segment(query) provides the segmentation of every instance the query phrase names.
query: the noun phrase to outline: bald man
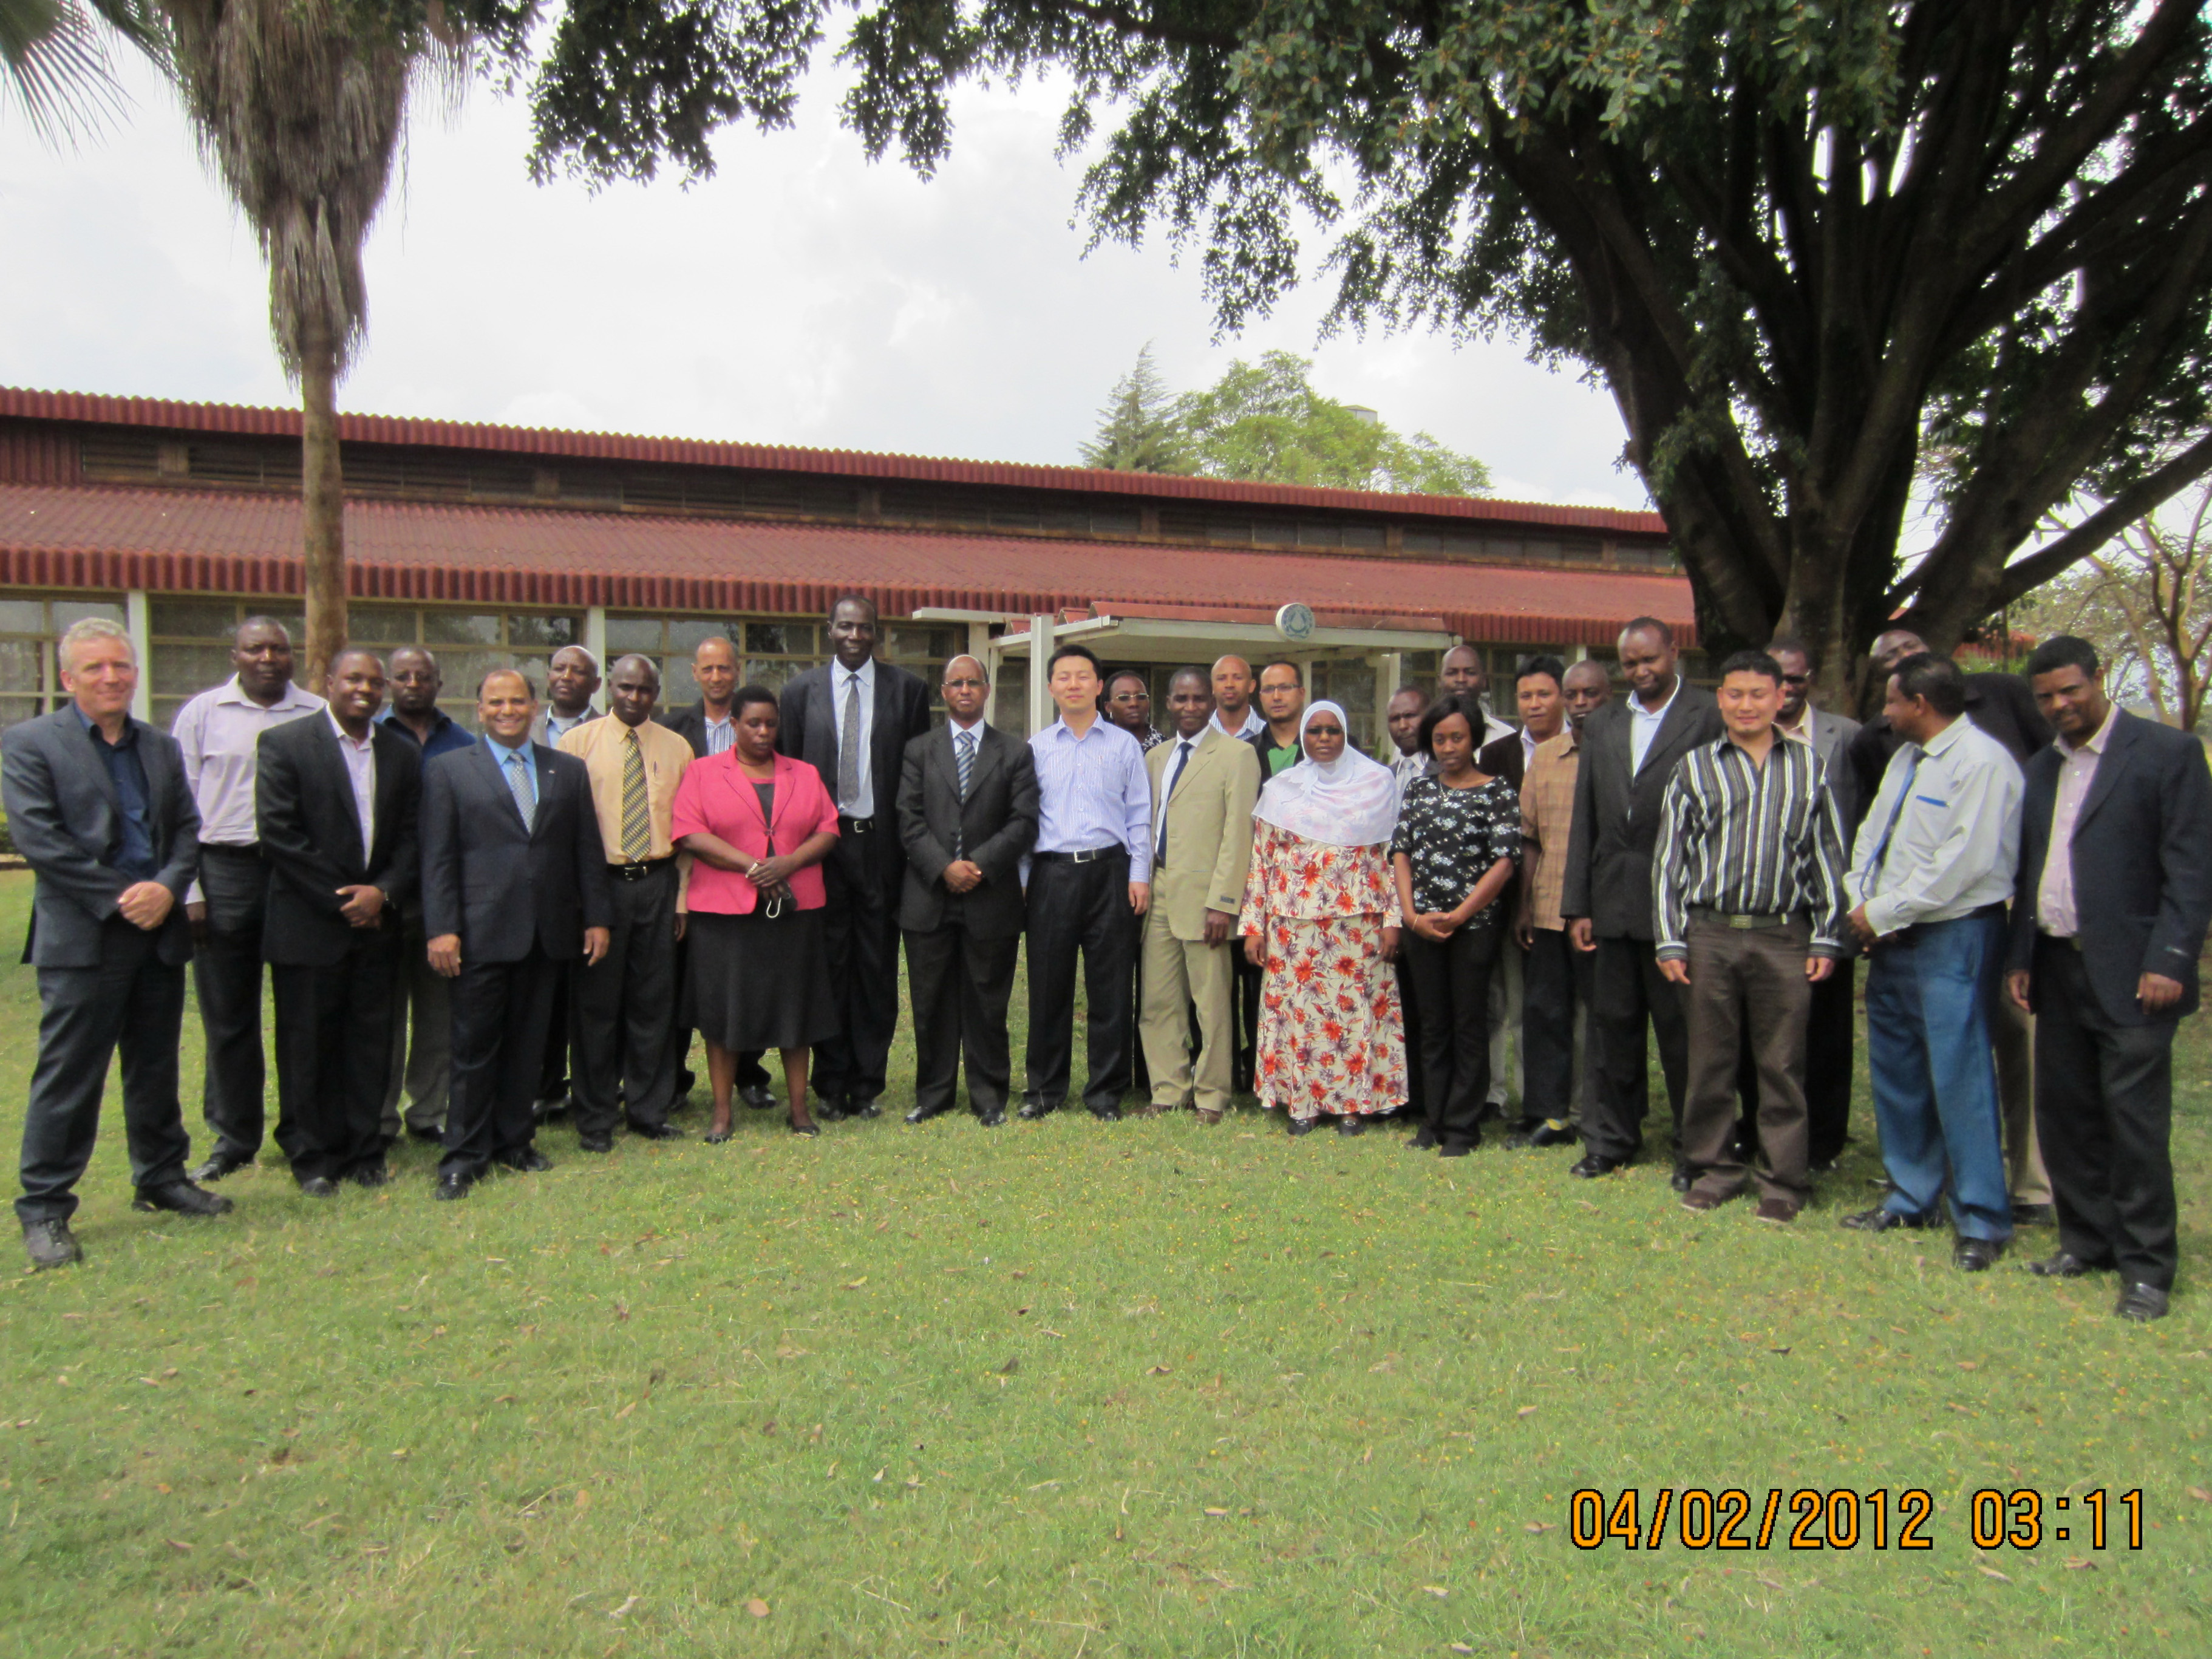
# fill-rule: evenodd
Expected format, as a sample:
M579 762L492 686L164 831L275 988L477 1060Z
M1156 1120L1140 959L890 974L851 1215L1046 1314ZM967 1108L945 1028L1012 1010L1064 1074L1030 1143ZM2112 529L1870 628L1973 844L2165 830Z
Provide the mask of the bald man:
M1257 683L1250 664L1239 655L1229 654L1218 659L1211 669L1211 686L1215 707L1211 723L1226 736L1246 739L1265 728L1266 722L1253 705Z

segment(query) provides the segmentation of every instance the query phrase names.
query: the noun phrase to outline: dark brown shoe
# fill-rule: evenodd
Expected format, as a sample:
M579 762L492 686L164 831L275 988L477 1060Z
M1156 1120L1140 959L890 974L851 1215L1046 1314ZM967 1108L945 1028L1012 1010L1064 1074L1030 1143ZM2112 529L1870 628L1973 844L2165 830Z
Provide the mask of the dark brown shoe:
M1680 1202L1683 1209L1698 1213L1708 1213L1718 1209L1726 1200L1708 1192L1693 1188L1681 1196Z
M1760 1200L1753 1216L1755 1221L1779 1224L1788 1224L1796 1222L1801 1207L1781 1199L1770 1197Z

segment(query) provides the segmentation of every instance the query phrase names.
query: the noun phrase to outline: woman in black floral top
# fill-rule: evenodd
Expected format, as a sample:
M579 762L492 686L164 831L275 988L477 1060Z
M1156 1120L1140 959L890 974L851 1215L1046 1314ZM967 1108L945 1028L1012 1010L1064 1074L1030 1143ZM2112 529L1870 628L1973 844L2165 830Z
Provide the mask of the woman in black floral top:
M1391 851L1400 904L1406 919L1403 946L1419 1017L1425 1122L1410 1145L1416 1149L1438 1148L1443 1157L1465 1156L1480 1140L1479 1115L1489 1091L1488 987L1506 927L1498 901L1510 879L1520 853L1519 804L1511 785L1476 769L1473 761L1484 717L1474 699L1447 695L1429 708L1419 727L1419 747L1432 761L1432 770L1407 785Z

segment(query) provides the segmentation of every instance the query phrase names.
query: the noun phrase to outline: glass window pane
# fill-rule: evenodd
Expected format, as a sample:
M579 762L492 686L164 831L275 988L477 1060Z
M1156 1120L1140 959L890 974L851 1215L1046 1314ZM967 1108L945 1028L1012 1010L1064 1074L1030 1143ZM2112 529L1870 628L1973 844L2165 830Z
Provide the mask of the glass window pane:
M156 695L176 695L188 697L228 681L234 672L228 647L217 645L192 646L167 644L155 646L151 651L150 690Z
M41 641L25 640L0 641L0 691L37 693L42 690L41 665L46 647Z
M149 630L151 636L201 640L228 639L234 631L240 614L235 601L167 599L156 596L149 604Z
M748 659L746 683L761 685L772 690L780 690L791 678L805 671L810 665L783 659Z
M0 697L0 730L35 716L41 712L39 700L34 697Z
M159 729L167 732L173 727L176 716L187 699L176 696L155 696L150 699L150 723Z
M413 607L363 605L349 606L349 633L350 640L357 643L385 645L414 643L416 638L417 613Z
M669 621L667 647L672 653L679 651L688 655L700 643L708 638L722 638L735 642L740 638L740 624L735 622L721 622L695 618L673 618Z
M433 609L422 611L423 639L427 641L455 644L497 645L500 641L500 618L494 615L480 615Z
M465 699L472 712L483 676L495 669L519 666L514 654L500 649L478 651L451 651L440 657L445 697ZM532 683L534 690L543 684L542 665ZM526 665L523 672L528 676L532 671Z
M58 599L52 602L52 628L58 635L78 620L96 617L122 624L125 622L125 608L121 603L84 599Z
M659 617L610 617L606 624L606 642L610 653L640 652L657 654L664 649L663 623Z
M692 673L690 656L672 654L664 666L663 690L657 707L664 710L683 708L697 702L702 696L698 685Z
M812 629L809 625L763 623L747 623L744 629L744 646L749 653L765 654L789 654L811 650Z
M540 646L556 648L580 641L582 632L580 619L574 616L511 615L507 618L508 642L522 647Z
M0 600L0 631L14 633L41 634L46 631L46 605L44 600Z

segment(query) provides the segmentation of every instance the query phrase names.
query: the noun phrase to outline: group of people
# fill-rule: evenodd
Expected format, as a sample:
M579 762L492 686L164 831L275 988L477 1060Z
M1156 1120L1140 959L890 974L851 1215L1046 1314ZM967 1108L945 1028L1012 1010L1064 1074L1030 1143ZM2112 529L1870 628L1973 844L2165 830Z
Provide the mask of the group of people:
M240 624L230 681L189 702L167 735L130 716L138 665L122 629L81 622L59 643L68 708L8 730L0 775L13 838L38 877L31 943L43 1006L16 1206L34 1266L79 1259L70 1226L110 1059L120 1051L131 1176L139 1206L206 1216L232 1207L209 1187L256 1158L264 1139L263 969L273 968L277 1146L305 1194L382 1184L398 1135L438 1141L437 1198L458 1200L492 1170L543 1170L536 1124L566 1106L586 1152L609 1151L616 1130L671 1139L695 1031L704 1042L714 1143L730 1138L737 1104L775 1107L774 1050L790 1131L878 1113L896 1022L902 945L914 1018L916 1126L966 1103L986 1127L1069 1104L1079 971L1089 1060L1078 1103L1113 1120L1129 1093L1215 1123L1248 1091L1297 1134L1409 1119L1413 1148L1463 1158L1508 1109L1508 1053L1518 1060L1521 1146L1583 1146L1573 1175L1602 1177L1641 1155L1653 1043L1673 1121L1674 1188L1698 1212L1755 1188L1759 1219L1790 1224L1844 1145L1852 1070L1855 958L1864 956L1869 1073L1889 1194L1844 1224L1875 1232L1952 1222L1958 1266L1978 1271L2054 1200L2060 1243L2038 1273L2118 1270L2125 1317L2163 1315L2178 1255L2168 1137L2172 1048L2212 909L2212 775L2197 740L2117 709L2084 641L2046 641L2021 678L1966 673L1907 634L1875 641L1884 711L1865 726L1812 706L1808 652L1790 639L1726 658L1710 691L1682 678L1670 628L1640 617L1620 635L1620 699L1604 665L1537 655L1518 665L1512 725L1491 714L1480 653L1447 653L1437 691L1391 698L1389 764L1358 752L1343 707L1309 698L1298 664L1229 658L1173 673L1158 731L1146 679L1063 644L1042 669L1059 718L1025 743L990 725L986 665L954 657L938 690L878 657L876 607L849 595L829 616L832 660L773 690L740 684L734 649L712 637L693 656L699 702L665 711L655 662L565 647L550 661L545 702L516 669L483 676L474 737L440 711L437 662L422 648L339 653L319 696L293 684L291 641L266 618ZM205 1030L209 1158L189 1169L176 1057L189 960ZM1014 1091L1008 1013L1024 940L1030 1003L1024 1089Z

